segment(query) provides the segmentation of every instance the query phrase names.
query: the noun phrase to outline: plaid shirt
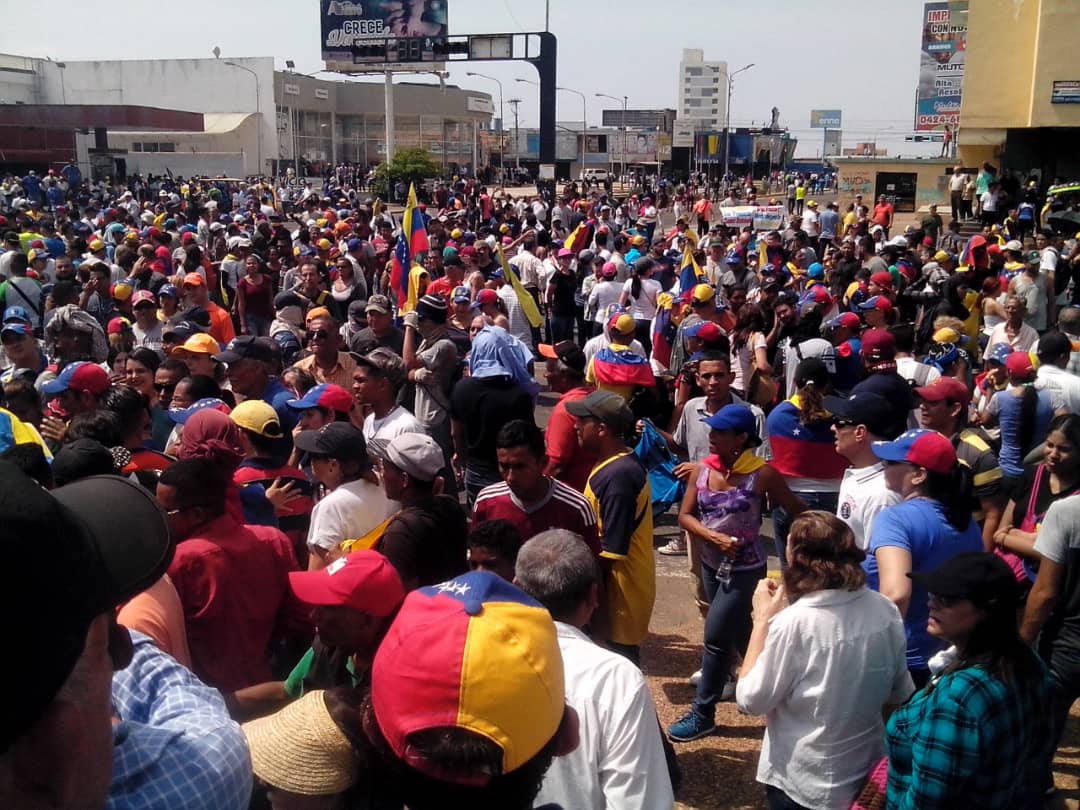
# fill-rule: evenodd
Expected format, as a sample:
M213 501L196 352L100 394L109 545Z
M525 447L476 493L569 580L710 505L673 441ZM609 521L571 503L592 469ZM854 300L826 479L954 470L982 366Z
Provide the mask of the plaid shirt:
M887 793L887 810L928 810L967 807L983 810L1011 810L1029 806L1026 802L1036 800L1031 806L1040 806L1040 781L1051 753L1047 714L1050 703L1049 679L1040 661L1035 663L1042 675L1021 687L1007 684L981 667L968 667L946 675L918 693L890 717L886 730L890 762Z
M204 685L195 675L157 648L148 637L133 631L134 657L127 669L114 673L112 691L114 709L122 720L115 730L114 766L107 808L130 810L165 810L175 808L190 810L246 810L252 789L252 769L246 740L238 724L232 721L219 692Z

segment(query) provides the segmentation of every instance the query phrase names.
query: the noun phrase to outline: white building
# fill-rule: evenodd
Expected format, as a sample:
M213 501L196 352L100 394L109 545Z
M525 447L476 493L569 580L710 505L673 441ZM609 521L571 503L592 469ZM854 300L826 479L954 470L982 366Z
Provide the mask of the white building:
M726 116L727 86L728 67L725 61L705 61L703 49L683 49L678 78L677 97L679 101L678 118L681 122L691 121L697 131L719 130L724 128Z

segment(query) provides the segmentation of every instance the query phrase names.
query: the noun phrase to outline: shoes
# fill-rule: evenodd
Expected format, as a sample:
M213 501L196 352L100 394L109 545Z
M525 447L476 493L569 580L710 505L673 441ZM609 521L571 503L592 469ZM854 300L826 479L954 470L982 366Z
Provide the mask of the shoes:
M727 681L722 689L720 699L722 701L728 701L733 699L735 695L736 685L736 679L731 679Z
M699 669L690 676L689 680L689 684L696 687L700 682L702 677L702 670Z
M669 541L666 545L662 546L658 549L659 553L666 556L686 556L688 552L683 537L676 537Z
M669 738L676 742L689 742L712 734L716 728L715 721L710 718L706 718L691 710L679 720L668 728L668 734Z

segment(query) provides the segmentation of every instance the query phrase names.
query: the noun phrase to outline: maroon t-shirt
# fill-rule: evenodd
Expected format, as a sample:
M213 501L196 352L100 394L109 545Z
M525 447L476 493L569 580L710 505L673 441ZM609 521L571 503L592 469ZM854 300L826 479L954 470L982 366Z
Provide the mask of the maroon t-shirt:
M548 479L551 484L548 494L540 503L533 505L527 511L505 482L489 485L480 491L475 502L471 527L474 531L482 523L492 520L508 520L519 530L526 541L543 532L552 529L563 529L581 535L596 555L600 553L596 516L590 503L583 495L560 481Z

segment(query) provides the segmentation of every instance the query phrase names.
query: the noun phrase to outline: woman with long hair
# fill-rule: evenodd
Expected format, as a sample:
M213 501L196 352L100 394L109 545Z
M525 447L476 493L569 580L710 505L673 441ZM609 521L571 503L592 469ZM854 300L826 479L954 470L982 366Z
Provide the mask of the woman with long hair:
M356 269L348 256L342 256L335 263L336 272L330 287L330 297L326 303L333 316L341 323L347 322L349 306L354 301L366 299L368 294L366 280L362 274L357 274Z
M955 449L948 438L933 430L917 429L907 431L895 440L871 443L872 452L885 463L885 481L887 488L901 495L901 503L884 509L875 519L864 564L870 586L893 601L903 618L907 635L907 666L917 687L925 685L929 678L929 660L941 647L940 642L927 633L927 593L908 574L931 570L959 553L983 550L981 532L972 515L966 469L958 464Z
M766 573L767 554L760 536L765 496L794 515L806 510L805 504L790 491L782 475L752 452L761 442L753 412L745 405L729 404L704 421L709 427L709 456L693 467L679 513L679 526L702 540L701 575L710 606L706 617L701 675L691 709L667 730L671 739L682 743L710 734L715 728L715 705L728 693L733 655L745 649L751 630L750 609L755 586Z
M1047 729L1051 690L1046 668L1018 633L1016 617L1021 591L1007 564L995 555L976 552L953 555L949 560L926 571L911 572L914 588L927 596L926 633L939 646L952 645L932 662L933 680L889 717L886 728L889 765L887 800L889 808L979 808L983 810L1033 810L1044 806L1043 778L1053 742Z
M804 511L793 521L787 543L788 565L780 580L760 579L753 597L753 626L736 689L736 700L741 712L766 716L766 730L756 778L766 786L769 808L849 808L874 763L885 754L883 707L903 703L914 689L906 667L904 625L895 607L887 598L865 587L866 575L860 564L865 557L849 527L831 512Z
M744 397L752 375L755 369L771 376L773 370L768 361L768 352L765 333L765 317L761 307L756 304L746 304L739 310L734 331L731 337L731 368L733 375L731 389Z
M642 257L633 263L631 277L625 282L619 303L628 309L636 323L635 338L641 343L647 357L651 355L651 325L657 311L657 299L663 289L659 281L652 278L655 268L655 262L647 257Z
M1043 462L1026 467L1021 483L1012 493L994 537L995 551L1007 561L1022 585L1030 585L1035 579L1040 555L1033 549L1038 530L1049 507L1055 502L1080 493L1080 414L1063 414L1054 417L1050 423L1045 442Z
M1068 413L1064 403L1049 389L1035 389L1036 369L1029 353L1015 350L1006 358L1005 365L1010 385L1004 390L996 393L980 416L980 422L985 427L993 427L1000 424L1001 438L999 464L1005 477L1005 491L1010 492L1019 484L1024 473L1023 460L1028 453L1045 439L1051 420L1056 413Z
M150 411L152 423L150 445L154 450L163 450L174 425L168 414L167 410L161 407L159 393L155 385L155 375L161 363L161 355L150 349L141 346L130 353L127 363L125 383L145 396L150 404Z
M274 317L273 299L274 295L271 278L265 271L262 259L256 254L249 254L245 260L245 275L239 279L235 293L237 310L241 334L261 336L267 336Z
M824 398L832 392L831 376L825 362L817 357L807 357L797 364L794 377L795 394L775 407L769 414L766 425L773 455L772 464L785 479L792 491L810 507L836 513L840 484L849 461L836 452L831 416L824 406ZM792 517L781 505L774 504L773 514L775 542L778 556L785 565L786 538Z

